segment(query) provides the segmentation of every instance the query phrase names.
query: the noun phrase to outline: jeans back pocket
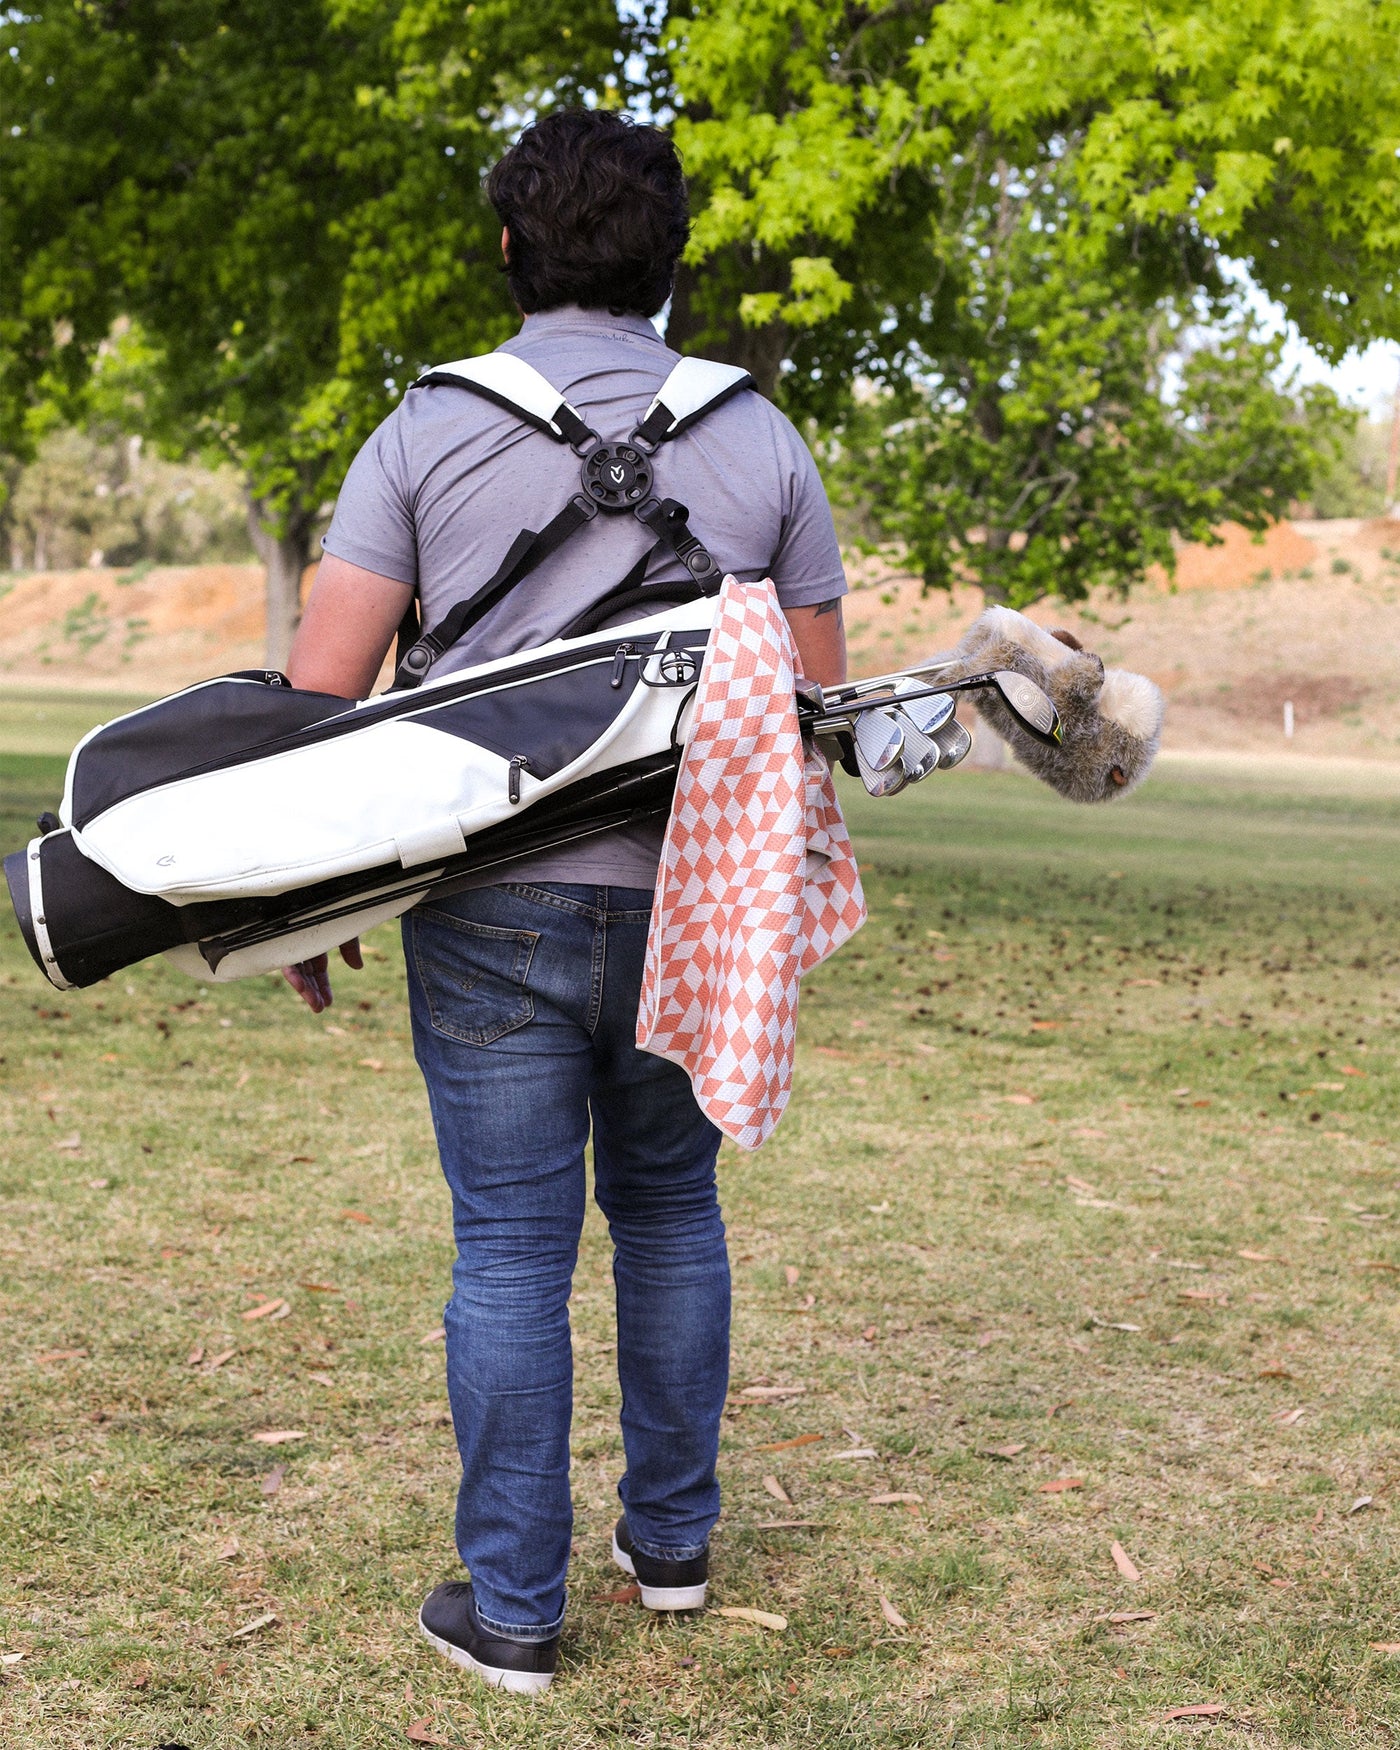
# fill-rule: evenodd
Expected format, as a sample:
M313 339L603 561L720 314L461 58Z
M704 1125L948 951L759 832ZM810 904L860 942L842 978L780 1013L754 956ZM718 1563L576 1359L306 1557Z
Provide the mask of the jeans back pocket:
M425 995L433 1029L449 1039L484 1046L527 1024L534 1016L534 999L525 985L539 932L505 928L468 920L419 906L408 919L414 964Z

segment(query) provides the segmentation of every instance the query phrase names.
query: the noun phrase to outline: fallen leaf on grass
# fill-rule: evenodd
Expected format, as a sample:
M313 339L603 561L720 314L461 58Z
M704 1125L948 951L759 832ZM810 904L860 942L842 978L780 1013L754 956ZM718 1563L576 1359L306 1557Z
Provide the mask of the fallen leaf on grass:
M307 1380L328 1388L333 1388L336 1382L331 1374L321 1371L308 1371L305 1376Z
M1241 1259L1252 1262L1284 1264L1288 1261L1274 1255L1247 1249L1240 1249L1236 1255Z
M607 1593L595 1595L593 1601L597 1603L610 1604L630 1603L640 1598L641 1594L640 1584L632 1583Z
M279 1297L270 1300L241 1314L243 1322L251 1322L267 1318L280 1313L283 1308L290 1312L289 1303L284 1299Z
M897 1630L907 1629L910 1625L884 1593L878 1593L877 1597L882 1616L891 1627Z
M1384 1261L1368 1261L1361 1267L1368 1270L1400 1274L1400 1265Z
M780 1441L761 1444L755 1450L762 1452L777 1452L801 1447L819 1442L824 1439L824 1435L817 1433L810 1433Z
M91 1179L87 1181L88 1187L94 1190L103 1190L109 1188L111 1184L110 1179L105 1177Z
M756 1526L757 1530L769 1530L811 1528L824 1528L824 1522L808 1519L790 1519L785 1520L758 1522Z
M52 1145L55 1150L77 1152L81 1147L81 1133L73 1133L69 1136L56 1140Z
M253 1442L270 1446L278 1445L308 1437L308 1431L300 1430L267 1430L252 1434L250 1438Z
M407 1740L416 1744L441 1747L441 1750L454 1750L454 1741L450 1739L436 1734L432 1729L432 1722L427 1715L410 1723L405 1730Z
M1222 1704L1195 1704L1167 1709L1164 1717L1168 1722L1192 1717L1212 1718L1222 1715L1227 1711Z
M1073 1406L1074 1400L1068 1400L1052 1405L1047 1411L1046 1416L1047 1420L1051 1420L1060 1412Z
M922 1502L921 1494L909 1492L889 1492L875 1495L869 1498L872 1505L888 1505L904 1503L917 1504Z
M1261 1370L1256 1376L1258 1380L1273 1379L1290 1379L1294 1377L1288 1369L1280 1367L1272 1367Z
M1002 1446L976 1449L979 1456L1009 1461L1013 1459L1026 1449L1027 1442L1013 1442Z
M1072 1477L1053 1479L1038 1485L1037 1492L1050 1493L1059 1493L1081 1489L1085 1486L1083 1478Z
M761 1627L781 1632L788 1628L788 1619L780 1615L748 1607L716 1607L710 1614L753 1623Z
M359 1060L359 1066L367 1068L374 1072L379 1072L383 1070L384 1066L383 1062L378 1058L367 1058Z
M789 1264L784 1271L785 1280L788 1287L794 1287L798 1281L800 1273L798 1268Z
M1137 978L1126 981L1126 987L1131 988L1161 988L1161 981L1153 978Z
M267 1497L275 1496L281 1488L285 1474L285 1467L278 1463L261 1479L260 1486L261 1493Z
M62 1361L86 1358L88 1353L87 1348L75 1348L43 1352L35 1357L36 1363L44 1365Z
M231 1347L208 1359L207 1371L212 1372L222 1367L237 1351Z
M1141 1573L1121 1544L1115 1540L1111 1545L1110 1554L1114 1564L1118 1571L1126 1581L1135 1583L1141 1581Z
M1073 1175L1066 1175L1065 1184L1072 1189L1086 1195L1097 1195L1097 1187Z
M1115 1611L1095 1616L1094 1621L1117 1625L1156 1619L1157 1612L1150 1610L1136 1610L1132 1611Z
M1029 1106L1036 1103L1036 1097L1025 1093L1013 1093L1003 1097L1007 1103L1023 1106Z
M877 1449L865 1447L858 1447L844 1450L831 1455L834 1460L849 1461L874 1459L878 1457Z
M268 1612L241 1627L231 1634L230 1639L238 1639L247 1637L260 1630L276 1623L278 1619L275 1612Z
M1289 1411L1279 1413L1273 1418L1279 1426L1292 1426L1299 1422L1305 1413L1304 1407L1299 1407Z
M1345 1065L1341 1067L1340 1073L1346 1076L1354 1077L1365 1078L1367 1072L1353 1066Z
M1400 1642L1369 1642L1369 1647L1373 1650L1391 1655L1400 1655ZM21 1657L24 1655L11 1655L10 1657Z
M1348 1515L1352 1515L1373 1505L1374 1497L1370 1495L1364 1495L1355 1499L1347 1511Z
M197 1366L204 1360L204 1346L201 1344L196 1344L187 1357L187 1365L192 1366Z
M0 1666L8 1667L18 1663L28 1656L27 1652L17 1651L15 1652L0 1653Z
M777 1401L806 1394L806 1387L760 1386L756 1385L742 1389L738 1395L742 1398L753 1401Z
M762 1485L765 1491L784 1505L793 1505L792 1499L777 1478L772 1475L765 1475L762 1479Z
M820 1649L820 1656L830 1659L845 1659L854 1656L854 1649L846 1646L829 1646Z
M340 1218L354 1221L363 1224L372 1225L374 1218L359 1210L346 1208L339 1212Z
M1053 1020L1037 1020L1030 1023L1030 1031L1042 1031L1055 1030L1069 1024L1063 1021Z
M222 1561L233 1560L240 1554L240 1547L237 1537L230 1536L221 1543L216 1553L216 1559Z
M445 1328L440 1326L435 1330L427 1333L418 1340L420 1346L427 1346L445 1340L446 1333Z

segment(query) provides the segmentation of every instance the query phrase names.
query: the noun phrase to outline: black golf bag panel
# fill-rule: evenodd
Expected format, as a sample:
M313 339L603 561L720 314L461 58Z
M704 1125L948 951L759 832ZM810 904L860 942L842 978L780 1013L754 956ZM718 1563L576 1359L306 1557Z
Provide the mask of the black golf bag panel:
M420 382L451 382L500 404L581 456L580 489L542 531L521 530L494 577L406 649L389 693L358 703L294 688L277 672L250 671L202 683L90 732L70 758L59 827L6 860L6 874L27 945L52 984L72 989L161 950L192 975L227 981L306 958L407 909L440 883L467 880L500 862L666 810L721 580L718 565L689 528L684 505L653 495L650 459L660 445L752 382L742 370L687 358L675 368L625 444L605 445L539 372L511 355L493 354L430 371ZM598 514L634 514L687 568L685 584L642 587L638 569L549 645L427 680L432 663L535 566Z

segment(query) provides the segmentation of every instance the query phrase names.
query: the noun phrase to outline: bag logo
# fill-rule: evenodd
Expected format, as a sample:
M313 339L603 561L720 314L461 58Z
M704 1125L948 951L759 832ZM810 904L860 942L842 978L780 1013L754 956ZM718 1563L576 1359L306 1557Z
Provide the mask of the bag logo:
M646 663L642 677L645 684L652 687L674 687L691 685L699 679L700 663L696 655L689 650L682 648L665 650L653 654Z
M173 866L176 860L172 854L166 854L156 860L156 867L169 867Z

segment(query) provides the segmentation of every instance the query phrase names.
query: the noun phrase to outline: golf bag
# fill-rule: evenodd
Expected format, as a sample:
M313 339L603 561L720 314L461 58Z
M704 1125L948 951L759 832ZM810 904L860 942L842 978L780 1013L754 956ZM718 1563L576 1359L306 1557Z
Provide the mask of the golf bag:
M40 820L46 831L4 862L12 900L27 945L49 982L62 989L85 986L160 951L193 976L225 981L303 960L513 858L667 811L722 574L688 526L685 506L653 495L651 458L659 446L753 381L743 370L691 358L678 363L626 444L604 444L565 400L525 361L498 353L434 369L420 382L455 384L507 408L581 457L580 489L541 531L522 530L491 580L418 637L403 629L392 689L362 703L293 688L281 673L250 671L205 682L93 730L71 755L60 813ZM525 575L599 514L632 514L685 565L686 582L643 587L644 562L549 645L423 682L430 668Z

